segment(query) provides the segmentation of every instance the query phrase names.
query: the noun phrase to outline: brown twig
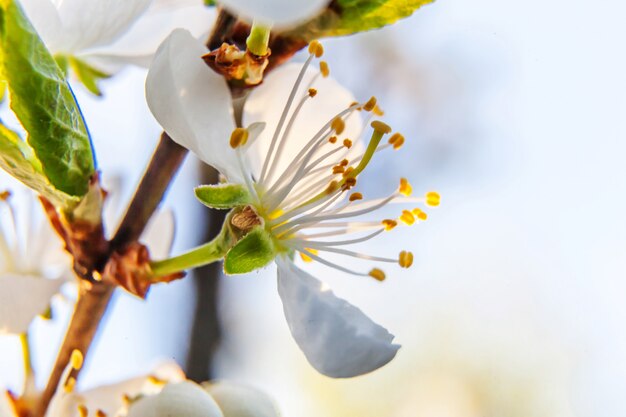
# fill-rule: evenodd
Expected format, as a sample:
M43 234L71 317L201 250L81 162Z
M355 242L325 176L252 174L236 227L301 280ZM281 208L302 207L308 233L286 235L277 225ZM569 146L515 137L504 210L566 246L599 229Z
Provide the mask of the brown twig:
M81 281L81 286L79 296L72 319L47 385L40 398L36 410L35 416L44 416L48 406L61 380L62 374L70 359L73 350L77 349L86 354L92 342L113 294L114 287L109 285L99 283L91 284L86 281Z
M161 201L166 190L187 154L188 150L174 142L167 134L163 132L159 143L129 207L116 234L112 240L111 252L121 249L127 244L135 241L139 238L147 223Z
M181 165L188 151L174 142L167 134L163 133L146 171L139 185L123 220L111 242L109 256L119 250L138 239L150 218L158 206L172 179ZM77 303L65 337L46 387L37 406L35 415L43 417L52 398L59 384L63 371L67 364L74 349L78 349L86 356L98 328L113 294L115 287L104 282L98 282L91 284L83 282Z

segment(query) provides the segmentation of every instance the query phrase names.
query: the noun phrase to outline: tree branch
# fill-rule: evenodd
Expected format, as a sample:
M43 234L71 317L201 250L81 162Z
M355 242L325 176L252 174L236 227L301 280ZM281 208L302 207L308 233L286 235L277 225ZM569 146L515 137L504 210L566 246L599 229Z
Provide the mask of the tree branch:
M188 151L174 142L167 134L163 133L146 171L138 187L121 224L111 242L109 256L116 251L137 240L140 236L149 220L161 201L171 181L180 167ZM36 416L43 417L58 386L64 369L67 365L73 350L78 348L86 357L91 344L112 297L115 287L104 282L96 282L91 285L85 281L81 281L82 286L74 312L65 337L46 387L36 407Z

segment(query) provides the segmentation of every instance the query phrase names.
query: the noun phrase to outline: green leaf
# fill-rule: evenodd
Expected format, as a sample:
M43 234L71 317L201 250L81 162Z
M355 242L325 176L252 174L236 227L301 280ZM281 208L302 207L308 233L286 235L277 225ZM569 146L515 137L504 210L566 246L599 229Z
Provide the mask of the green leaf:
M195 188L195 195L202 203L211 208L222 209L226 209L246 205L251 203L252 199L246 187L240 184L220 184L218 185L205 185Z
M94 161L89 136L82 115L64 75L15 0L0 0L0 70L8 85L11 107L28 134L27 140L41 164L42 172L54 188L72 196L81 197L87 192L90 178L95 172Z
M3 102L6 95L6 90L7 86L5 80L2 78L0 78L0 103L2 103Z
M69 65L78 79L91 93L98 96L103 96L97 84L102 79L110 78L111 75L103 72L89 65L83 61L74 57L69 57L68 59Z
M215 0L204 0L204 4L207 6L215 6Z
M224 271L228 274L239 274L248 273L265 266L272 261L273 261L276 255L276 251L272 237L263 227L257 227L247 234L232 247L225 256L224 265Z
M308 41L324 37L342 36L383 27L394 23L398 20L410 16L419 8L435 0L335 0L326 10L317 17L306 23L280 35Z
M70 196L54 188L43 173L40 163L29 146L21 140L17 134L0 123L0 167L19 180L49 200L55 205L67 207L78 202L78 198Z

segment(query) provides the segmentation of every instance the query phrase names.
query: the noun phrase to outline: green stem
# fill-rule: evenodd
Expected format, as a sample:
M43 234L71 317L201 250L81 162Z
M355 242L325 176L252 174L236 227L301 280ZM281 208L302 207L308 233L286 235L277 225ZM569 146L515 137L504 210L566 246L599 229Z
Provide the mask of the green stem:
M255 21L252 26L250 33L246 41L248 51L255 55L259 56L263 56L267 55L268 51L268 47L271 29L271 26L261 24Z
M195 248L183 254L163 260L151 262L150 265L154 277L160 277L202 266L221 260L232 246L233 243L229 233L223 228L221 233L211 241Z

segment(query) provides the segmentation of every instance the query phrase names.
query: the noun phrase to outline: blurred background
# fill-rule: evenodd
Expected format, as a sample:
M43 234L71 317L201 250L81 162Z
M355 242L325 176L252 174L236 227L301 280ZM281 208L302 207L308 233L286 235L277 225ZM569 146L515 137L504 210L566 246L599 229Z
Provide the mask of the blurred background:
M398 176L408 177L417 193L437 189L443 196L443 205L430 213L429 221L364 246L369 253L385 253L391 238L417 255L413 269L393 272L383 284L312 266L313 274L325 278L336 293L355 304L393 333L403 346L394 362L374 373L350 380L333 380L320 375L309 366L289 334L276 288L274 267L250 275L220 279L218 291L221 337L210 373L214 378L226 378L257 386L275 397L285 416L485 417L552 417L626 415L623 386L626 379L626 229L625 166L626 61L623 55L625 5L614 1L553 1L440 0L392 27L347 38L324 41L332 75L362 99L375 94L386 112L385 120L408 138L400 153L381 154L369 171L366 183L368 195L384 195L397 184ZM147 303L119 293L80 383L88 387L147 372L160 360L174 360L184 366L189 350L195 288L193 279L153 288ZM76 92L90 127L105 180L119 182L117 217L140 177L160 132L143 99L144 70L129 69L103 85L107 100L95 99L78 86ZM199 181L200 165L189 157L162 206L175 209L178 227L173 252L179 252L200 241L208 214L190 192ZM59 298L55 303L55 321L35 323L36 366L45 375L54 357L47 347L59 343L72 306ZM20 376L15 363L20 347L14 339L0 337L0 382L19 387Z

